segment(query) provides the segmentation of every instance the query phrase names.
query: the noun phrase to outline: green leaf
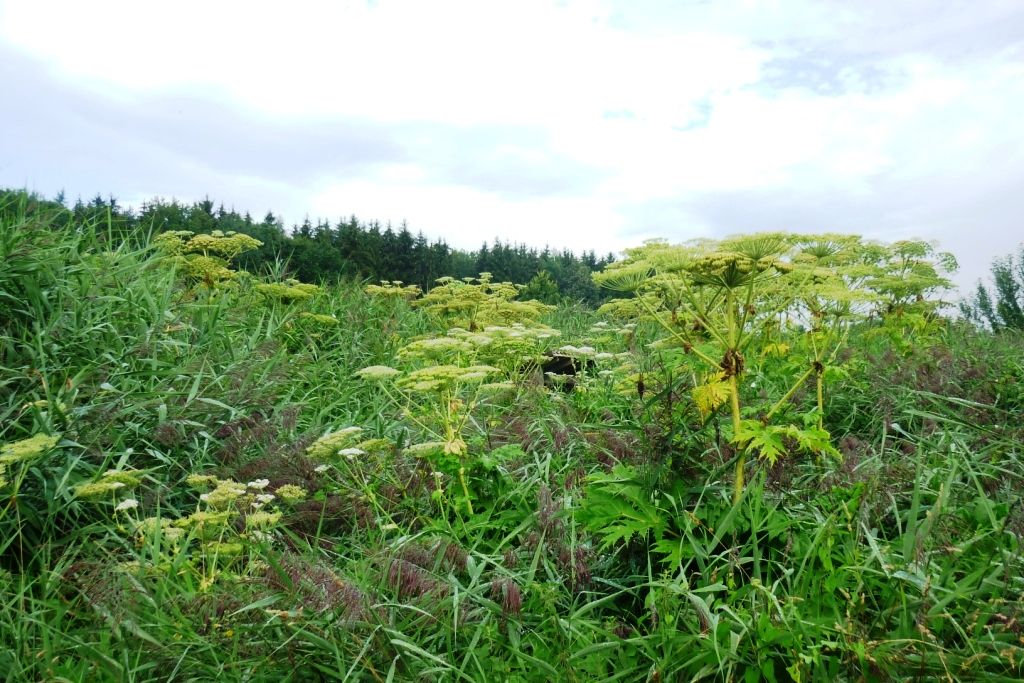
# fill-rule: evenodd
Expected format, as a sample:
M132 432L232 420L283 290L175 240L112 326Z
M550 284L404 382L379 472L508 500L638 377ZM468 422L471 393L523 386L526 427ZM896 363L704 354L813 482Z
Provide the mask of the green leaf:
M729 383L724 380L724 372L716 372L705 378L705 383L695 387L691 392L693 399L702 415L706 417L729 399L731 391Z
M660 509L650 501L650 496L646 488L637 480L634 471L620 464L611 473L593 475L578 513L579 519L594 533L602 539L601 547L608 547L620 542L627 542L635 537L645 537L652 533L655 538L660 538L664 532L666 522Z
M793 427L786 433L796 440L801 449L821 455L828 455L841 460L841 455L837 449L831 444L831 438L828 431L816 426L800 429Z
M785 452L785 446L782 439L783 435L778 427L764 425L756 420L743 420L733 440L737 445L754 450L763 458L773 465L777 462L778 457Z

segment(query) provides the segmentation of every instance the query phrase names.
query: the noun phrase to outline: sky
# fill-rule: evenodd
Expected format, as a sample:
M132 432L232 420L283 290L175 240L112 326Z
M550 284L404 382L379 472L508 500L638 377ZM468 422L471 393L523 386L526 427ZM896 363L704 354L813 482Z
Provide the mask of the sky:
M915 237L934 240L960 260L959 284L969 286L986 274L993 258L1017 250L1024 232L1024 1L869 0L825 2L797 0L448 1L104 1L0 0L0 185L88 199L99 193L135 206L156 196L191 201L207 197L260 218L269 209L293 222L347 216L398 223L467 250L493 239L607 254L658 237L673 241L761 231L851 232L886 241Z

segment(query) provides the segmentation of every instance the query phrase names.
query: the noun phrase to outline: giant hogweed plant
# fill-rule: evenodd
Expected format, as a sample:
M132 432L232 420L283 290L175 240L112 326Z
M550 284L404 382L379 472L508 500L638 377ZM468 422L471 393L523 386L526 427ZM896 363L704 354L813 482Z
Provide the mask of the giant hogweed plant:
M394 367L379 365L364 368L355 374L363 380L376 382L389 401L418 436L405 452L427 461L433 469L436 483L435 497L440 501L451 498L469 513L473 512L470 478L474 470L486 463L481 454L472 452L468 433L480 425L478 414L495 396L506 396L518 390L518 380L541 363L543 352L559 335L558 331L537 322L539 317L553 308L535 301L521 302L511 300L520 289L509 283L492 284L486 272L477 280L466 282L443 278L431 292L411 303L427 310L438 323L458 324L442 334L430 335L410 341L398 351ZM398 283L382 283L366 290L373 296L406 298L412 292ZM459 483L454 496L449 496L443 483L445 479Z
M950 304L939 297L953 287L949 277L959 267L955 258L951 253L939 251L933 243L917 240L905 240L882 246L874 245L870 252L875 272L865 281L865 286L876 295L878 302L873 312L883 322L873 330L874 335L882 339L893 349L906 356L923 347L933 346L938 340L938 336L945 322L938 314L940 309Z
M678 246L657 242L630 252L625 260L594 277L603 287L636 293L635 300L645 317L664 329L671 342L683 348L689 373L702 379L694 382L693 399L703 413L709 414L728 402L732 424L732 439L741 449L735 469L734 498L739 499L744 489L745 446L758 446L765 457L772 459L778 455L777 438L743 420L740 395L740 382L746 366L746 350L791 303L795 294L786 292L782 282L793 279L794 265L785 257L789 245L780 235L762 235L718 243L707 241Z
M490 325L506 326L515 323L525 323L535 321L542 316L555 310L554 306L534 300L520 301L516 300L524 286L506 282L494 282L491 273L483 272L476 278L465 278L461 281L448 277L437 279L438 284L422 297L411 302L414 307L421 308L445 326L461 327L471 332L476 332Z
M195 282L201 283L211 290L218 285L233 281L239 276L239 271L231 269L231 261L242 254L256 249L262 246L262 242L250 236L230 231L226 232L217 230L207 234L196 234L190 231L166 231L153 238L153 245L173 263L179 267L186 277Z
M627 257L594 277L604 287L633 294L604 306L605 312L652 322L666 334L665 342L683 349L675 376L689 375L694 381L693 400L706 418L728 403L732 429L731 440L738 450L734 480L734 502L742 498L747 452L754 452L772 463L792 447L818 454L838 455L823 424L825 379L845 341L850 324L880 305L888 311L903 311L909 298L919 304L931 289L942 285L941 279L929 278L944 261L929 245L916 242L888 246L868 243L855 236L768 233L675 245L655 241L627 252ZM742 378L752 364L785 356L796 372L775 402L761 406L756 419L745 419ZM774 425L772 421L792 404L801 387L813 377L816 383L816 409L795 422ZM909 285L899 285L900 277L917 278Z

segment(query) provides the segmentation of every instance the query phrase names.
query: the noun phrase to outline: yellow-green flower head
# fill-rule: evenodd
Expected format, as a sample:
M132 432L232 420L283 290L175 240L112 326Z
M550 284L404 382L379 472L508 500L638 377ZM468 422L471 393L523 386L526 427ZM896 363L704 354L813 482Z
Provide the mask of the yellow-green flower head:
M0 464L12 464L34 459L53 449L60 440L60 436L54 435L37 434L26 439L0 446Z
M747 273L754 269L754 261L741 253L726 251L716 251L698 258L689 264L688 268L691 272L709 275L720 275L729 269L735 269L740 272Z
M184 250L189 253L216 254L228 259L233 258L243 253L259 248L263 243L250 236L233 232L225 233L218 231L214 231L209 234L199 234L194 236L185 243Z
M120 482L129 487L137 486L141 481L142 473L136 470L108 470L101 475L104 481L109 481Z
M781 273L788 273L792 272L796 267L791 263L779 260L775 260L771 263L773 268Z
M558 352L568 356L574 357L589 358L595 356L597 352L593 347L587 346L577 347L573 345L564 345L558 349Z
M516 389L516 385L510 381L500 381L481 384L478 389L481 393L488 394L500 394L506 392L513 391Z
M201 540L212 540L221 537L228 528L231 520L235 513L227 511L214 512L210 511L198 511L187 517L174 521L176 527L190 530Z
M402 281L382 281L381 285L369 285L363 290L369 295L376 298L392 299L410 301L416 298L421 294L421 288L417 285L413 285L403 286Z
M217 486L211 491L200 496L200 500L207 504L211 509L225 509L229 507L236 501L247 493L245 486L236 482L229 480L219 481Z
M280 520L282 515L278 512L273 513L262 511L257 511L247 515L245 519L247 528L255 528L264 529L276 525Z
M464 340L452 337L433 337L412 342L398 351L399 357L403 359L413 358L436 359L462 353L468 353L473 350L473 346Z
M236 277L236 273L227 267L227 263L218 257L196 254L189 254L182 262L185 274L193 279L214 282L226 281Z
M306 498L307 492L299 486L291 484L280 486L276 491L276 495L285 503L294 504L300 502Z
M400 384L416 391L429 391L451 385L465 372L465 368L449 364L426 367L412 371L400 380Z
M133 488L140 483L139 473L133 471L111 470L104 473L98 481L80 484L74 488L76 497L83 499L93 499L108 496L120 490Z
M389 379L401 374L399 370L388 366L380 365L374 365L362 369L356 372L356 376L362 379L370 381L381 381Z
M153 245L169 256L182 255L185 251L185 243L194 233L191 231L166 231L156 236L153 240Z
M480 372L469 372L460 376L457 380L458 383L465 384L476 384L484 382L488 378L488 373Z
M340 321L335 317L331 315L317 314L305 311L299 313L299 317L305 320L326 326L336 326L340 324Z
M141 537L153 537L158 535L163 539L169 542L174 543L180 540L184 537L185 532L182 528L175 526L171 520L162 519L157 517L149 517L137 521L134 526L135 532Z
M191 474L186 478L186 482L190 487L200 489L206 489L211 488L218 483L218 478L212 475Z
M100 498L105 497L115 492L126 487L122 482L111 482L99 481L80 484L74 488L76 497L85 500Z
M268 283L256 285L255 290L264 295L267 299L276 300L286 303L291 303L305 300L309 298L319 291L319 287L315 285L299 283L295 284Z
M307 454L311 459L328 460L333 458L341 448L345 448L357 441L363 430L359 427L353 426L325 434L306 449Z
M241 555L244 551L243 543L237 542L209 541L203 545L203 549L210 554L227 557L233 557Z
M464 337L466 341L478 347L485 347L494 343L495 342L495 338L486 334L471 334Z
M444 443L444 448L443 450L444 454L459 455L465 455L468 449L468 447L464 440L460 438L455 438Z
M233 514L228 511L197 511L187 517L174 521L175 526L182 528L194 528L201 529L211 527L222 527L226 525Z

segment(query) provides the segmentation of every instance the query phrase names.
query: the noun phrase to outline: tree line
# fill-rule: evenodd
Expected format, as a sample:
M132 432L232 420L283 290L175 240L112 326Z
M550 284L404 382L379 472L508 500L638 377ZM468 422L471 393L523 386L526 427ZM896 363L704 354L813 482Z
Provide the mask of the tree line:
M960 305L961 313L969 319L996 332L1003 330L1024 330L1024 244L1020 244L1016 256L1011 254L995 259L991 267L991 284L987 286L981 282L977 283L974 293Z
M314 283L346 279L399 281L429 289L440 276L474 277L483 272L491 272L494 280L528 284L527 294L549 303L562 298L594 304L608 298L590 276L615 260L613 253L598 257L593 250L577 254L569 250L539 249L496 239L471 252L451 247L444 239L429 240L421 231L414 234L404 222L397 227L351 216L334 222L306 219L286 230L284 219L270 211L260 220L207 199L190 203L155 198L136 209L120 205L115 198L98 195L88 202L79 199L70 204L62 192L52 199L19 190L0 190L0 211L45 212L58 213L58 225L72 227L97 220L106 224L111 234L122 237L176 230L209 233L215 230L247 234L263 242L263 246L238 258L238 266L255 273L282 267L291 277Z

